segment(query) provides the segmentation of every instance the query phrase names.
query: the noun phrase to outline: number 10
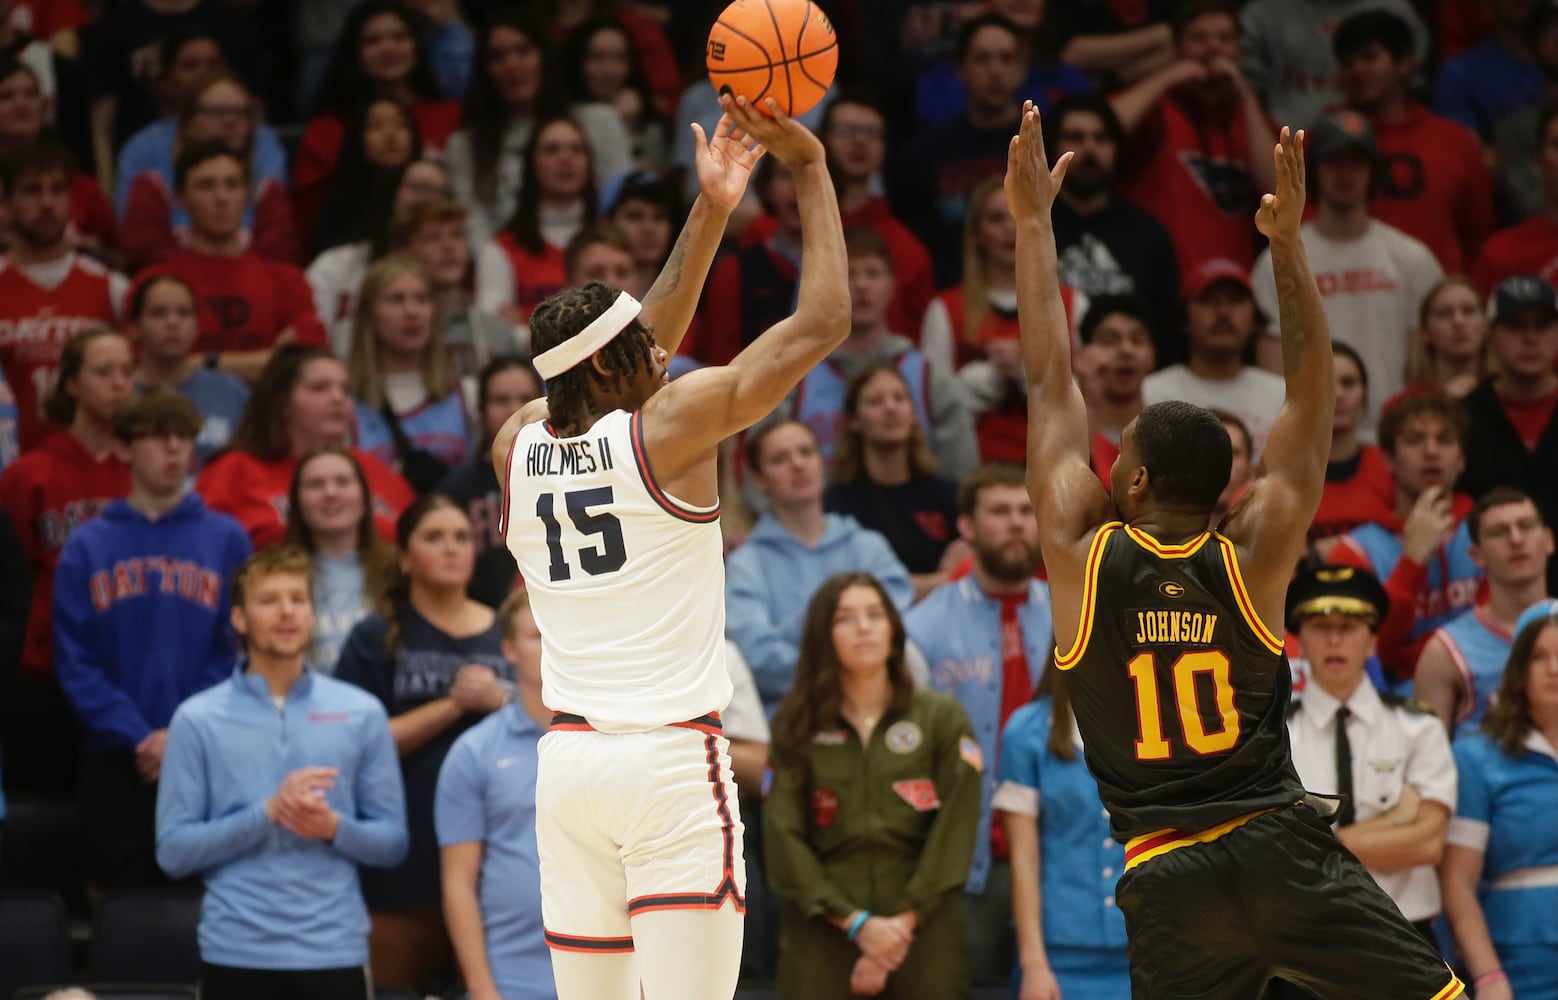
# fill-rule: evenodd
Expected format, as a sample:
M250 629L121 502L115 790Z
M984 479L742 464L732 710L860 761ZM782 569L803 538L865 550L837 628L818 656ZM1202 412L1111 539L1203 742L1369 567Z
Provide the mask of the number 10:
M1234 704L1234 690L1229 681L1230 663L1226 655L1220 650L1200 650L1185 653L1176 660L1172 668L1174 696L1185 742L1196 754L1205 755L1227 751L1237 744L1241 731L1240 719ZM1155 653L1140 652L1128 662L1128 671L1135 687L1140 738L1135 743L1136 758L1143 761L1163 761L1171 758L1171 745L1164 735L1157 679ZM1198 675L1208 675L1212 681L1218 714L1222 721L1222 729L1210 733L1206 731L1199 706L1196 679Z

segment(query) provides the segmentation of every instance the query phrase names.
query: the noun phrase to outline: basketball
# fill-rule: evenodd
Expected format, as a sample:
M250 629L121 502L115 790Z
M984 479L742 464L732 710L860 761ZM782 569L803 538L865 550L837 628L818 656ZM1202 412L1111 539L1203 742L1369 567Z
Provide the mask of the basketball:
M838 60L837 38L829 20L811 0L736 0L722 11L712 28L707 42L706 66L715 91L745 97L760 111L767 113L766 98L773 97L784 114L795 116L808 111L821 100L834 79Z

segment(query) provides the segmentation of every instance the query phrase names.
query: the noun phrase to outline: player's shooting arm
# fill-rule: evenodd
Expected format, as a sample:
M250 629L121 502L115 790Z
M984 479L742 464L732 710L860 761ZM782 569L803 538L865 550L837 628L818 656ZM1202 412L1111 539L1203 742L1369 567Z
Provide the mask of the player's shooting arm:
M731 214L743 198L752 169L763 154L763 148L728 113L722 116L711 137L706 137L698 122L690 126L695 135L695 165L700 193L662 271L644 297L641 319L653 329L657 345L673 356L677 352L695 312L706 279Z
M1228 521L1225 532L1236 542L1257 609L1266 622L1279 622L1290 571L1302 553L1308 526L1319 504L1329 454L1334 398L1331 338L1319 294L1299 232L1306 193L1303 131L1294 135L1285 127L1273 154L1277 179L1276 192L1264 196L1256 218L1257 226L1269 240L1278 308L1286 391L1284 403L1270 430L1256 479Z
M650 401L657 411L656 425L646 423L646 443L658 474L672 479L680 462L674 457L662 466L662 445L687 453L688 459L732 434L749 427L773 411L800 380L848 337L851 311L842 223L822 144L810 132L773 106L774 119L757 113L742 98L736 105L723 98L727 115L789 168L796 182L802 230L803 265L795 313L770 327L726 366L692 371Z
M1050 212L1073 154L1065 153L1052 169L1044 152L1041 117L1030 101L1026 103L1019 133L1010 146L1005 188L1009 209L1017 224L1016 268L1020 340L1029 404L1027 455L1028 488L1036 509L1047 560L1052 560L1107 517L1108 499L1090 467L1088 421L1084 398L1072 378L1071 339L1059 284L1056 246Z

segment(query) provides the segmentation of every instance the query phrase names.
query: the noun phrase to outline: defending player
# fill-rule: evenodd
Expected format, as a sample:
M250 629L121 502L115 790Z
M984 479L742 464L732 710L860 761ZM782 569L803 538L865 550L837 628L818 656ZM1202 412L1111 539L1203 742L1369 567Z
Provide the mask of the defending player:
M697 127L700 196L666 266L641 307L630 295L597 282L562 292L538 306L530 319L536 365L551 393L512 416L494 443L493 459L505 488L505 538L527 583L541 636L544 701L558 715L539 745L536 805L544 922L561 999L637 1000L641 981L646 1000L729 1000L735 989L741 952L745 881L736 797L718 715L732 694L725 663L722 549L716 483L716 445L769 413L849 332L850 304L841 220L819 140L773 107L774 119L722 97L725 116L709 141ZM666 361L682 340L730 211L741 198L751 169L765 150L786 164L796 179L802 222L804 266L796 311L749 344L728 366L702 369L665 386Z
M1087 760L1128 860L1115 894L1128 926L1134 997L1250 1000L1278 976L1326 998L1450 1000L1464 989L1308 803L1290 759L1284 720L1291 680L1280 642L1265 622L1281 622L1285 590L1321 493L1332 418L1333 392L1330 337L1298 230L1305 196L1303 137L1284 130L1274 155L1278 191L1263 198L1256 225L1272 241L1287 391L1257 477L1218 531L1208 530L1209 515L1230 474L1231 444L1220 422L1200 406L1175 402L1148 407L1124 431L1109 496L1091 470L1084 400L1072 380L1068 330L1060 297L1050 210L1071 155L1048 167L1038 114L1029 104L1010 152L1005 193L1017 226L1019 317L1029 396L1028 482L1052 589L1058 667L1067 670Z

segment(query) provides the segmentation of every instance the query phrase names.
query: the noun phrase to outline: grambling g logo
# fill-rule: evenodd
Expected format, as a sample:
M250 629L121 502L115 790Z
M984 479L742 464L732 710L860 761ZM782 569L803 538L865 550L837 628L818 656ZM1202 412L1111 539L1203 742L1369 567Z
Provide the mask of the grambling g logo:
M1161 595L1167 598L1174 599L1182 597L1186 591L1183 585L1171 580L1165 580L1159 584L1157 589Z

